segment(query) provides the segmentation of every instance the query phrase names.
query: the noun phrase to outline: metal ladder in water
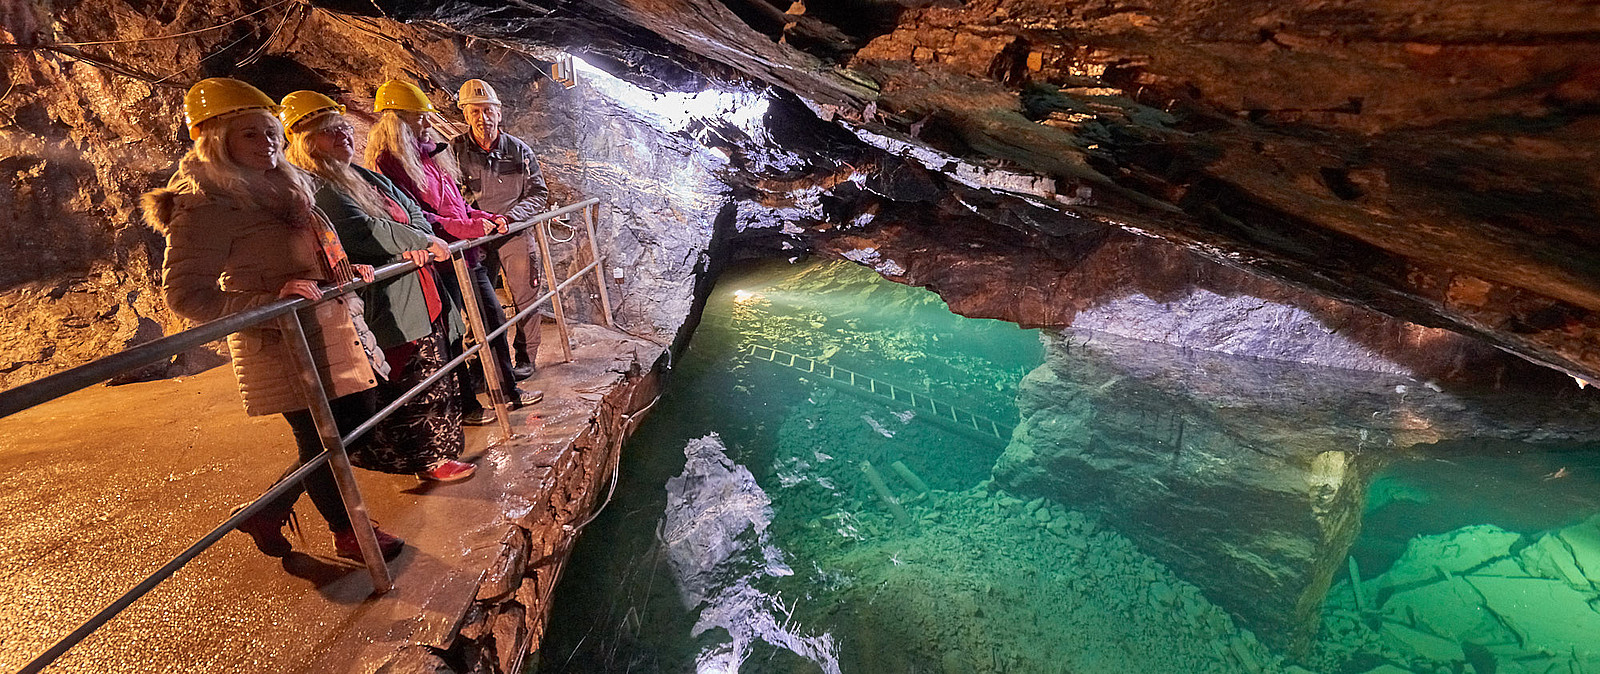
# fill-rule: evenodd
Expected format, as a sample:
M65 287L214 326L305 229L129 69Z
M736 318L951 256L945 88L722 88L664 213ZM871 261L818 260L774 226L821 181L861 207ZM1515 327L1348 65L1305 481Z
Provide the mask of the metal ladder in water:
M751 357L811 374L816 374L865 392L897 402L908 404L914 409L932 410L935 418L952 423L957 427L993 437L1003 443L1009 442L1014 427L951 405L926 393L919 393L862 374L790 352L759 344L751 344L744 351Z

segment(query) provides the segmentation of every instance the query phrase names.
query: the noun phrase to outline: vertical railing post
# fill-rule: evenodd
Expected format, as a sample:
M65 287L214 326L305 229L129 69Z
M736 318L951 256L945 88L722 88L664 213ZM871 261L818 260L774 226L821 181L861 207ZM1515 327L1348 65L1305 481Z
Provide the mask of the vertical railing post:
M280 324L284 327L291 358L307 387L309 408L323 446L330 454L328 465L332 472L376 592L383 593L393 589L392 578L378 542L358 486L324 387L302 326L298 312L291 312L280 318Z
M596 280L601 307L601 314L606 326L611 328L615 327L606 286L605 268L600 255L595 232L595 219L596 205L591 205L583 208L583 219L586 227L589 245L595 267L594 272Z
M465 260L465 250L454 255L452 260L468 317L468 332L480 346L478 359L487 381L486 388L496 413L498 423L505 437L510 438L512 434L505 395L505 390L495 353L488 340L483 338L487 333L482 311L488 310L480 305L473 280ZM473 391L465 391L464 395L473 395ZM497 305L493 310L502 310Z
M538 223L535 230L544 277L552 293L551 302L560 337L560 342L565 362L572 362L571 342L567 324L564 315L564 310L560 295L555 289L558 285L555 278L547 232L548 219Z

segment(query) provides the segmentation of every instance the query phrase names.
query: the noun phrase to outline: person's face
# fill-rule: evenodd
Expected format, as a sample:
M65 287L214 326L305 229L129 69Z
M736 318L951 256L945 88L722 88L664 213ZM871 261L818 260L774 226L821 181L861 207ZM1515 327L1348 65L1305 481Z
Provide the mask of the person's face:
M266 114L251 114L234 121L229 127L226 136L227 149L231 159L242 167L262 171L273 170L278 164L284 144L281 128L275 119Z
M426 132L432 128L432 124L427 114L423 113L406 111L399 114L400 118L407 124L413 134L419 138L422 138Z
M491 140L497 137L501 120L501 106L490 103L476 103L465 106L464 111L467 122L475 137L481 140Z
M334 115L334 119L323 124L320 128L313 132L310 139L313 152L320 158L344 164L349 164L355 155L354 140L354 130L350 123L340 115Z

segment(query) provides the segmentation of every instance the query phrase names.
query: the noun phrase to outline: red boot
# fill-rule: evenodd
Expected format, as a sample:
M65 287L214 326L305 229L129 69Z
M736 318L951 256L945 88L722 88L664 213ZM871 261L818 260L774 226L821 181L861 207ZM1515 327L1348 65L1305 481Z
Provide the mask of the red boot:
M334 532L336 554L341 557L361 562L365 561L353 528L342 531ZM398 555L404 546L403 539L389 534L374 526L374 533L383 557L388 560Z
M447 460L426 471L417 473L418 478L426 481L449 482L467 479L475 473L476 465L453 460Z

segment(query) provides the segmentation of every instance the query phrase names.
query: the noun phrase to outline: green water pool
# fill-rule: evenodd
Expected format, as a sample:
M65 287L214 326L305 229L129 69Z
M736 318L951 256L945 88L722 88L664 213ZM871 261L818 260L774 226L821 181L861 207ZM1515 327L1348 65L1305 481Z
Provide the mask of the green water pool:
M1600 672L1600 462L1588 446L1530 453L1501 445L1478 452L1387 451L1398 432L1367 429L1384 415L1444 413L1393 393L1393 375L1335 372L1164 350L1093 334L1027 330L1008 323L955 317L933 293L892 283L848 262L758 263L725 273L687 350L671 370L663 399L627 445L615 498L579 541L561 584L535 672L623 672Z

